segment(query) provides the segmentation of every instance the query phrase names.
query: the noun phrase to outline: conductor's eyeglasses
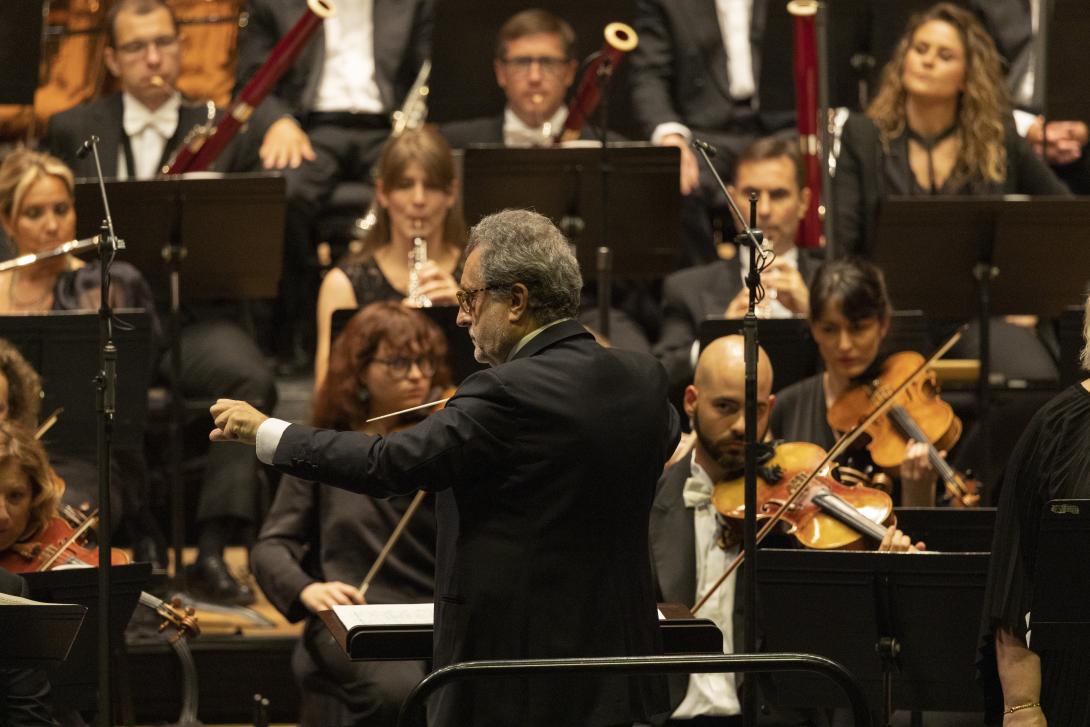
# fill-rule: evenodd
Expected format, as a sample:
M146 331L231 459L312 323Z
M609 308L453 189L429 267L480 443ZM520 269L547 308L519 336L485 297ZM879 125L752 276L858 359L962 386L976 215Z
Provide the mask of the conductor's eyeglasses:
M146 53L149 47L154 46L158 52L162 52L172 49L177 46L179 40L177 36L160 36L148 41L136 40L122 44L116 49L121 53L131 56L142 55Z
M482 292L496 289L503 286L490 285L474 289L468 290L457 290L456 297L461 310L468 315L472 314L477 296Z
M550 56L514 56L505 59L504 62L513 73L520 74L528 74L535 63L539 65L542 73L554 76L560 76L568 62L565 58Z
M436 366L434 359L429 356L419 356L415 358L401 357L375 358L374 361L385 365L393 377L399 379L407 378L414 364L423 377L430 377L435 374Z

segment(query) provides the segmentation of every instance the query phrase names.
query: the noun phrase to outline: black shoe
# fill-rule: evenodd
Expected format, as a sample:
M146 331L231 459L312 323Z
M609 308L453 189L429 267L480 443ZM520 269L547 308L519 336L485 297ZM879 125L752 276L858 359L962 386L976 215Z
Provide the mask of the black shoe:
M165 549L154 537L148 535L138 538L133 545L133 562L147 562L152 564L154 570L159 571L165 571L167 567L167 562Z
M193 593L220 604L247 606L253 604L256 600L252 589L235 579L231 574L222 558L218 556L201 556L196 563L187 567L186 571L187 585Z

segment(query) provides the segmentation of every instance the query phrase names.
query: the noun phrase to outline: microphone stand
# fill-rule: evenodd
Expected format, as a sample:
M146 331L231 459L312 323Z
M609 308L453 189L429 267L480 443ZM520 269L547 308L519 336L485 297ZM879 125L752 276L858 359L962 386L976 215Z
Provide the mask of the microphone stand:
M605 60L599 65L597 74L600 93L600 118L601 172L602 228L601 244L597 250L596 261L598 281L597 286L599 329L602 336L609 340L610 334L610 312L612 292L612 263L613 253L609 243L608 193L610 172L608 130L609 83L612 72L609 61Z
M760 286L761 261L764 257L762 232L756 228L757 194L750 194L750 219L748 224L711 161L716 149L702 140L694 139L692 143L713 175L742 231L735 239L737 246L750 246L750 263L746 281L749 292L747 311L743 321L745 384L744 417L745 421L744 454L744 504L743 546L748 562L743 572L743 652L749 654L757 653L756 632L756 571L757 567L756 524L757 399L758 327L755 310ZM743 725L753 727L757 724L757 695L754 683L748 683L742 691Z
M97 462L99 473L99 562L98 579L99 601L98 624L98 669L99 679L96 723L102 727L112 726L112 642L110 629L111 615L111 502L110 498L112 441L116 396L117 350L112 338L112 312L109 299L109 266L118 250L124 249L124 242L116 237L105 188L97 146L99 138L92 135L80 150L85 152L89 148L94 157L105 216L101 229L98 247L100 266L99 340L100 346L99 371L95 378L97 392L96 407L98 414L97 439Z

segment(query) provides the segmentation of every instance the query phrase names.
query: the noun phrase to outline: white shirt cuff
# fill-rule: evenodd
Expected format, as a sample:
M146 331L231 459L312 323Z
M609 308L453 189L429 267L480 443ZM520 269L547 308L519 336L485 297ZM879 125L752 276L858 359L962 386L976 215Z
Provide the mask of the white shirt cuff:
M275 453L283 433L291 424L287 421L270 417L260 425L256 434L256 456L263 464L272 465Z
M1037 119L1037 115L1027 111L1016 108L1013 112L1017 133L1024 138L1027 134L1029 129Z
M664 137L671 134L680 134L687 142L691 142L692 134L689 128L682 124L677 122L668 122L657 125L651 134L651 143L659 145Z

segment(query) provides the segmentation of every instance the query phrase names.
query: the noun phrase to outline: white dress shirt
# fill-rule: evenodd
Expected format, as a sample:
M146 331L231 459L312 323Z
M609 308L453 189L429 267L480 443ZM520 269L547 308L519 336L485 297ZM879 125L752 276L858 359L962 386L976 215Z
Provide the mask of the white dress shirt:
M180 94L176 93L154 112L149 109L132 95L124 91L122 95L123 109L123 131L128 137L133 156L134 171L136 179L152 179L158 174L160 161L167 143L177 130L181 100ZM119 150L117 178L123 180L129 177L123 145Z
M756 82L753 69L750 35L752 24L752 8L753 0L716 0L716 12L721 35L726 53L729 93L733 99L742 100L752 98L756 92ZM656 126L652 133L651 142L657 144L667 135L676 133L684 137L686 142L690 142L692 137L691 130L683 124L676 122L667 122Z
M775 290L765 288L765 300L758 304L756 311L757 318L772 319L781 319L797 317L795 313L782 304L775 296ZM741 271L742 282L744 287L749 270L750 260L750 249L748 245L741 245L738 250L738 254ZM792 247L789 251L776 257L776 262L785 264L798 271L798 248Z
M503 132L504 145L513 148L546 147L553 146L553 139L563 127L568 115L568 109L565 105L561 105L551 118L546 121L542 126L532 127L523 122L510 107L506 107L504 115Z
M696 600L699 600L722 575L739 550L736 545L725 551L718 546L719 527L716 511L709 500L714 486L708 475L696 461L694 451L691 463L691 475L685 484L684 498L687 508L693 512L695 543ZM699 716L720 716L741 714L734 674L709 673L690 675L686 696L671 716L675 719L684 719ZM736 573L733 573L700 610L700 617L712 620L722 632L724 654L733 653L733 609L735 597Z
M323 22L325 46L324 61L314 106L314 111L327 112L382 113L384 109L375 75L373 9L373 0L338 0L336 13Z

